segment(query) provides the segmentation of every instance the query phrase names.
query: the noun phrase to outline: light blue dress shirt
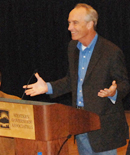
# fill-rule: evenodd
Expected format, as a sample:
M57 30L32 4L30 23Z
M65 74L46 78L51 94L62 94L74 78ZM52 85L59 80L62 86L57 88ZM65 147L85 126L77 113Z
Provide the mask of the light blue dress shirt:
M77 97L77 106L84 106L83 95L82 90L82 86L84 79L88 66L89 62L93 52L93 50L97 41L98 36L96 33L96 35L90 44L86 47L85 47L79 42L78 41L77 47L79 50L80 51L79 55L79 59L78 74L78 82Z

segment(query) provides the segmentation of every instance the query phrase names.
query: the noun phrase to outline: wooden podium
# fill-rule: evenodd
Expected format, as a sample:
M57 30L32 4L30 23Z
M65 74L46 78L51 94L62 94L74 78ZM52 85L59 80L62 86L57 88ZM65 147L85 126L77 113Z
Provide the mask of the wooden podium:
M14 104L21 104L25 106L28 105L32 105L33 108L35 133L35 139L21 138L13 136L1 135L1 130L4 130L0 128L0 139L1 143L0 150L0 155L38 155L38 153L41 155L58 155L58 151L59 151L62 145L69 135L74 135L83 133L95 130L100 129L100 122L99 117L97 114L83 110L76 109L76 108L55 103L49 103L33 101L19 100L8 99L0 98L0 105L7 103L13 106L14 108ZM67 143L66 142L60 153L60 155L69 155Z

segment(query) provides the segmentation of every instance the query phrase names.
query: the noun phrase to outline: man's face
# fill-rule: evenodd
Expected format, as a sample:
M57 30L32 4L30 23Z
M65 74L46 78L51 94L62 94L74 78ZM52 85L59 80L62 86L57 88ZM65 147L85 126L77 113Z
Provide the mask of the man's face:
M88 34L88 29L86 19L85 21L86 16L86 12L85 8L77 8L73 9L70 13L68 18L68 22L69 24L68 29L71 33L72 40L77 40L81 42L84 41Z

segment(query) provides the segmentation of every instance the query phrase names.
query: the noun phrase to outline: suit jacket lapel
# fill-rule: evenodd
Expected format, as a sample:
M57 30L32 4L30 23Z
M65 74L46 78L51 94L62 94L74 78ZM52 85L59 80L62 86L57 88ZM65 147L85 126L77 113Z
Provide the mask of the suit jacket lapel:
M74 68L76 77L75 75L76 80L75 78L76 82L78 79L78 71L79 57L79 51L77 47L74 52Z
M86 74L85 79L86 80L92 71L95 66L99 60L101 56L102 52L100 46L101 48L101 43L100 39L102 38L99 37L96 44L92 55L90 60Z

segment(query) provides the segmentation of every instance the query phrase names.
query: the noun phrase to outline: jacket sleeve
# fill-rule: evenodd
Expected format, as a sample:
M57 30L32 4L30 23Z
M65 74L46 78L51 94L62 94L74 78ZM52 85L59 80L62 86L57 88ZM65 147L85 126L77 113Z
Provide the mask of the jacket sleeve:
M120 50L116 52L115 52L113 56L113 60L112 63L113 61L111 68L111 73L113 77L114 80L115 78L117 85L117 92L118 90L117 101L118 99L120 100L122 99L129 93L130 89L130 85L128 77L128 75L126 67L124 55L122 51Z
M71 92L71 82L69 74L69 71L66 76L63 78L53 82L50 82L51 86L52 84L53 93L54 94L50 95L53 99L54 98L62 95L67 93Z

